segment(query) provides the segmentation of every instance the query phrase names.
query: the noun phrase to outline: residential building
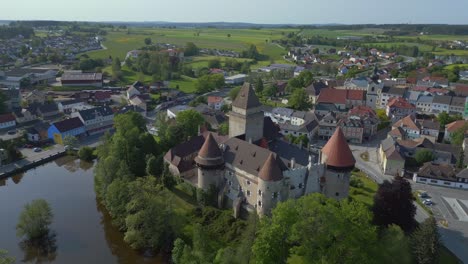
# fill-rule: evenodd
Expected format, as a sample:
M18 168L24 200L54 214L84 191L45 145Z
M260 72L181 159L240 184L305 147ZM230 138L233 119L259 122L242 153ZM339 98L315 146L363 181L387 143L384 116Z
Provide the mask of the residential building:
M37 120L37 116L36 113L32 112L27 109L17 109L13 114L15 117L17 125L18 124L23 124L31 122Z
M449 113L450 109L450 105L452 100L452 96L442 95L435 95L433 101L431 109L431 112L435 114L440 114L438 113L444 112Z
M103 86L103 77L102 73L86 73L80 72L73 71L69 72L64 72L61 78L61 82L62 86L88 86L99 87L99 88Z
M369 82L368 83L367 87L366 102L366 106L367 106L373 109L377 109L379 105L379 99L381 95L383 88L383 83L376 82L376 77L373 81Z
M244 83L245 80L247 76L246 74L238 74L236 75L230 76L225 78L225 83L227 84L234 85L238 85Z
M416 108L418 113L423 114L427 114L431 113L432 109L432 105L434 97L430 95L425 95L419 97L416 103Z
M133 97L137 95L141 95L141 92L136 88L133 85L129 87L126 92L127 99L129 100Z
M1 88L0 89L0 90L5 96L6 97L4 103L8 111L13 111L16 109L21 107L21 100L22 100L20 91L19 89Z
M321 81L315 81L307 87L306 86L305 90L309 98L309 100L312 104L316 104L317 97L318 97L322 89L324 89L328 87L328 86L324 81L320 80Z
M75 117L56 122L51 125L48 130L48 138L53 140L55 143L63 145L63 140L68 136L80 137L80 136L84 135L86 131L83 122L77 117Z
M0 84L5 86L11 88L19 89L22 83L28 78L30 84L47 84L51 82L55 82L55 78L58 72L57 70L47 69L18 68L2 73L0 71Z
M78 117L85 126L86 134L89 135L104 133L113 129L113 123L114 114L112 110L108 105L99 107L83 110L73 113L72 114L73 117Z
M365 106L358 106L351 109L348 113L348 117L356 120L359 119L364 128L363 135L363 140L370 140L377 132L380 121L377 117L375 112L371 107Z
M50 104L38 105L37 110L38 115L44 119L47 119L52 118L58 115L59 115L59 111L58 106L54 103L48 103ZM32 106L32 108L35 108L37 106Z
M380 166L384 175L403 175L403 172L405 163L405 159L399 152L399 146L397 146L396 141L392 138L388 138L383 140L380 146L379 151Z
M379 103L380 107L378 108L385 108L392 99L404 98L407 92L407 88L391 87L383 87L381 94L379 98Z
M386 109L386 115L394 122L406 116L415 114L416 110L415 106L411 104L403 98L399 97L400 98L392 98L388 103Z
M74 112L76 108L79 108L85 104L84 102L78 99L72 99L74 100L70 100L58 102L57 107L58 105L59 112L64 113L70 113Z
M16 120L14 115L10 113L5 113L7 114L1 114L0 117L0 129L8 129L16 126Z
M109 91L97 91L94 93L93 100L94 102L100 104L106 104L111 102L111 92Z
M30 92L24 97L24 99L28 104L44 104L46 100L46 96L44 92L38 90L34 90Z
M50 124L42 122L37 122L34 126L29 128L26 130L27 134L27 138L29 142L37 143L47 141L49 140L48 135L48 129L50 126Z
M468 125L468 121L464 120L459 120L455 121L446 125L445 128L444 140L450 142L451 140L452 134L458 130L464 127L467 127ZM466 137L468 136L468 129L465 134L465 138Z
M334 133L337 127L339 119L336 113L332 112L330 112L321 119L320 119L319 123L318 138L324 140L328 140Z
M366 104L365 91L361 90L336 89L332 88L325 88L327 89L322 89L319 95L317 100L317 104L334 104L338 110L344 110L353 108L353 107Z
M146 111L147 109L147 104L145 98L141 95L135 95L131 97L129 101L130 105L133 105L143 109Z
M221 110L222 106L224 105L224 101L222 97L218 96L208 96L207 99L207 103L210 108L217 110Z
M436 164L429 162L427 162L420 168L418 172L413 174L413 181L415 182L446 187L464 189L468 189L468 169L466 169L459 171L451 165L447 164Z
M449 113L452 114L457 114L462 115L464 114L466 98L468 97L452 97L451 104L450 102L449 109Z

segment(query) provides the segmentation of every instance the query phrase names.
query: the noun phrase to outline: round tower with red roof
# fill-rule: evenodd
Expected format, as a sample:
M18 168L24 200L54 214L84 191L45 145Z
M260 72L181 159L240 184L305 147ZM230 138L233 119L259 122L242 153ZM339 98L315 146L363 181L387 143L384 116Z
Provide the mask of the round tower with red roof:
M278 202L282 200L282 191L284 186L283 177L283 173L279 164L277 158L274 153L270 153L268 157L264 163L258 174L258 192L257 213L260 215L270 214L272 208L274 208Z
M195 162L198 168L198 187L206 191L209 190L211 186L218 188L221 182L225 163L224 161L223 154L216 141L211 133L209 133L195 160Z
M321 151L321 161L326 167L326 171L324 177L321 178L323 188L322 191L327 197L338 199L342 199L348 197L349 189L350 176L355 164L355 159L344 135L340 127L338 126L335 132Z

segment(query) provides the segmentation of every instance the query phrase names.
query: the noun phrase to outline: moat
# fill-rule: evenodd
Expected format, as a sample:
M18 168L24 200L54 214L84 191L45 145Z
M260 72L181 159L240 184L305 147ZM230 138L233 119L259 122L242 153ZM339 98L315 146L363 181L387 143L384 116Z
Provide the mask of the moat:
M38 262L47 263L162 263L159 258L145 258L138 252L131 249L123 240L123 234L112 226L110 217L105 209L95 197L93 172L94 164L78 160L71 157L64 157L31 170L0 181L0 249L8 250L8 255L16 258L16 263L34 263ZM36 249L25 249L20 246L21 240L16 237L16 225L20 214L25 204L40 198L44 199L50 204L54 216L51 228L55 232L56 236L48 247L54 249L45 255Z

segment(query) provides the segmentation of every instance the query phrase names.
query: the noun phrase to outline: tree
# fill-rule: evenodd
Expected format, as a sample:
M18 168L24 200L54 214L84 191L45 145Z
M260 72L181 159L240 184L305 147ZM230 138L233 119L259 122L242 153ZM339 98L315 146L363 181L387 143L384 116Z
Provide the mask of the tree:
M198 93L206 93L214 90L214 89L222 87L224 84L224 76L221 74L214 74L210 75L206 75L199 77L195 83L195 89L196 89Z
M268 97L275 97L277 93L277 86L275 85L269 84L271 85L267 85L263 92L264 95Z
M184 138L185 140L192 136L198 135L198 131L199 127L203 125L205 121L204 120L203 116L201 114L194 110L187 110L179 113L176 118L177 124L181 126L184 132Z
M292 94L290 98L288 103L290 107L296 110L306 110L311 109L312 105L309 100L309 98L307 94L304 89L295 89Z
M291 253L301 258L303 263L369 263L373 258L373 248L377 241L377 234L376 229L371 223L371 215L367 208L361 203L345 201L339 202L319 194L311 194L295 200L288 200L277 205L272 211L272 218L266 217L262 218L252 250L255 257L255 263L286 263ZM365 249L362 245L366 245Z
M15 258L11 257L9 257L7 256L8 252L4 250L0 249L0 264L11 264L15 263Z
M416 212L416 208L413 202L413 197L410 183L406 179L397 176L391 182L385 181L380 185L374 197L374 203L372 207L372 211L374 214L374 223L380 226L387 227L392 224L395 224L401 227L401 229L407 233L409 233L414 229L415 225L414 217Z
M451 143L456 146L460 146L462 145L468 130L468 122L466 122L463 126L451 134Z
M82 146L78 152L78 155L81 160L90 161L92 161L94 158L94 153L93 155L94 150L90 147L86 146L83 147Z
M69 136L65 136L63 140L63 144L66 146L71 146L69 147L74 148L78 147L79 143L78 139L74 136L68 135Z
M441 244L440 235L438 231L437 223L434 217L430 217L423 222L413 233L411 236L411 246L414 258L416 259L416 263L421 264L426 264L439 263L439 259Z
M229 92L229 96L231 100L235 100L241 88L242 87L234 87L236 88L232 88Z
M7 97L6 96L3 92L3 91L0 90L0 114L2 114L6 112L7 108L5 102L7 101Z
M220 135L228 135L229 133L229 123L227 122L223 122L225 123L220 124L218 131Z
M119 57L115 58L112 64L112 71L113 77L115 80L119 80L122 76L121 66L121 62L119 58L117 58Z
M416 151L415 158L416 162L420 165L421 165L426 162L429 162L434 160L435 156L431 150L427 149L419 149Z
M251 44L248 49L242 52L242 57L246 58L255 59L253 60L258 60L260 59L260 55L258 51L256 46L252 44Z
M260 95L262 94L264 87L263 82L261 78L257 78L255 85L255 92Z
M216 59L211 59L213 60L209 60L208 63L208 68L212 69L215 68L221 68L221 64L220 60Z
M462 169L464 168L465 157L465 153L463 152L466 152L462 149L460 149L460 153L457 161L457 168Z
M125 225L125 219L127 215L126 207L131 198L131 195L129 191L129 182L123 179L116 179L108 186L104 201L107 209L112 217L112 223L121 230L125 230L126 226Z
M146 172L148 175L155 176L159 176L162 170L161 165L153 154L148 159L147 161Z
M150 38L145 38L144 41L145 45L150 45L152 43L152 39Z
M30 241L40 239L45 236L49 233L49 227L52 222L53 215L51 209L49 205L45 200L41 199L37 199L32 201L31 203L25 205L24 209L20 215L19 221L16 227L18 237L26 237L26 239Z
M231 34L228 33L227 36L229 39L231 36Z
M319 49L318 48L314 48L312 51L313 54L319 54Z
M396 263L405 264L409 264L413 263L410 248L409 238L407 237L399 226L395 225L390 225L388 228L381 230L381 233L379 241L379 245L376 249L375 255L379 262L380 263L389 264Z
M184 54L186 56L194 56L199 54L199 50L197 46L192 42L188 42L185 47Z
M246 74L250 73L250 63L248 61L244 61L242 64L240 71L241 73Z

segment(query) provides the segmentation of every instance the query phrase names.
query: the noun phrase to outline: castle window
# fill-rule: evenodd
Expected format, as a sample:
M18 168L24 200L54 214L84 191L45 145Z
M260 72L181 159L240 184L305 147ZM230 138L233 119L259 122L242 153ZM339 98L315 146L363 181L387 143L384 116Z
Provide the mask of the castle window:
M261 207L262 207L262 202L260 201L258 201L258 206Z
M303 187L303 184L301 182L298 187L300 189L304 188Z
M246 193L249 198L251 195L250 189L249 191L248 189Z
M272 198L275 199L279 198L278 197L278 192L273 192L272 194Z
M230 179L228 182L229 187L230 186L232 186L232 181Z
M262 191L260 190L258 190L258 195L261 196L262 196Z
M339 196L339 194L340 193L336 192L336 196Z

